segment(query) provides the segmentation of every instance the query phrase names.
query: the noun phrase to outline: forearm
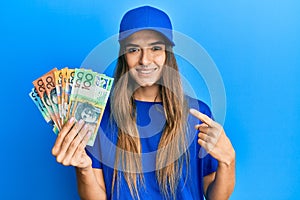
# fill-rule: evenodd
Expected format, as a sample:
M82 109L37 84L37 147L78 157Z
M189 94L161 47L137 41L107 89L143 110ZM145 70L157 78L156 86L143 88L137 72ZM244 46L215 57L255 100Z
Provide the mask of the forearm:
M106 194L105 189L101 187L97 180L93 170L92 167L89 167L86 169L75 168L76 170L77 179L78 191L81 199L84 200L105 200L106 198Z
M229 198L232 193L234 189L235 183L235 155L234 158L232 162L228 165L224 163L219 162L217 171L215 176L215 180L210 184L207 190L207 195L206 195L208 200L225 200L229 199Z

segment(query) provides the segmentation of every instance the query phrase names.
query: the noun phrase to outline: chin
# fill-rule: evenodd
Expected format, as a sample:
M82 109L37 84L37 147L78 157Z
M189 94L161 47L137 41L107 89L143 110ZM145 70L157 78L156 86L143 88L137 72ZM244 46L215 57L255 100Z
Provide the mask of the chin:
M158 84L155 83L157 82L138 82L138 85L141 87L150 87Z
M152 83L154 84L150 84L146 83L148 84L140 84L140 87L146 88L144 87L150 87L156 84Z
M144 87L150 87L154 85L157 85L157 81L151 80L138 80L136 81L139 86Z

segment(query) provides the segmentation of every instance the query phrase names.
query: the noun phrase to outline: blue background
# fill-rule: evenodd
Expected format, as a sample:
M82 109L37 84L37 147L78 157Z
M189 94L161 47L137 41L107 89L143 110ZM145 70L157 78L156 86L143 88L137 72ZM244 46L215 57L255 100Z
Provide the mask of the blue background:
M0 199L78 199L74 169L57 164L51 153L51 148L56 138L27 94L32 87L31 82L54 67L61 68L65 66L78 67L93 48L109 37L117 33L120 20L124 12L139 5L149 4L165 10L170 16L176 30L189 36L203 46L217 65L224 81L227 98L227 111L224 127L234 146L237 154L237 180L235 190L231 198L235 200L260 199L300 199L300 175L299 169L300 163L299 133L300 127L300 92L298 88L300 71L300 1L292 0L256 0L246 1L230 0L225 2L196 0L192 1L145 1L135 0L110 3L102 0L71 1L47 0L21 0L19 1L2 1L0 9L0 34L1 82L2 86L1 105L2 113L1 120L0 171L1 175L0 188ZM209 104L209 97L198 95ZM189 77L192 83L197 81L195 77Z

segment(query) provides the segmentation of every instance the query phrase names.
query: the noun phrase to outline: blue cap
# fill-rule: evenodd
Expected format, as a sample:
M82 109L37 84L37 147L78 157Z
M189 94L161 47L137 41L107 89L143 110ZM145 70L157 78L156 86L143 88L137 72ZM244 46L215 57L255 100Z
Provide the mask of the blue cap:
M152 30L156 31L160 33L168 39L173 46L175 45L173 41L172 26L169 16L164 12L156 8L148 6L143 6L128 11L123 17L120 24L119 35L119 41L121 41L125 39L134 33L143 30Z

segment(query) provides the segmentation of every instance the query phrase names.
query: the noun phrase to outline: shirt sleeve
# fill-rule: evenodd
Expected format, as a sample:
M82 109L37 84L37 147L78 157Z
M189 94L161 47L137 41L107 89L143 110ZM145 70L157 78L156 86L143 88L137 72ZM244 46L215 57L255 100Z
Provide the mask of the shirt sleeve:
M208 154L203 158L202 159L202 165L203 173L203 177L208 175L212 173L217 171L218 163L218 161L209 154Z

